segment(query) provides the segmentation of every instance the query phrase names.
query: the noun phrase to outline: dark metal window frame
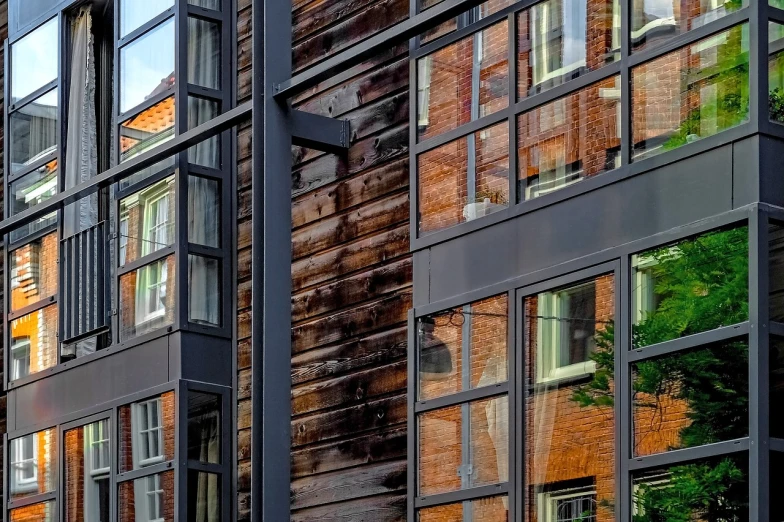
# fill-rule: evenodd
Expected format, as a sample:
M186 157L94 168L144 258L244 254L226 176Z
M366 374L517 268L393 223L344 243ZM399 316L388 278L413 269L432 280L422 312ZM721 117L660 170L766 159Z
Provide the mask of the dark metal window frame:
M410 233L413 250L420 250L600 188L744 138L757 133L784 138L784 126L770 121L768 117L767 45L768 23L757 23L760 19L784 23L784 10L768 6L766 2L758 1L698 28L682 33L657 46L632 53L629 39L630 0L620 0L621 24L621 40L620 59L553 88L518 100L517 93L517 14L543 0L522 0L466 27L462 27L420 47L418 37L412 39L410 46L409 93L410 100L417 100L417 60L506 19L509 27L508 62L508 80L509 102L505 108L436 136L420 141L417 135L417 102L410 103L410 148L409 155L411 196ZM749 70L757 72L749 74L750 96L749 119L744 123L662 154L631 162L631 71L634 67L690 45L697 41L747 22L750 33ZM621 76L621 166L536 198L518 201L517 170L517 116L616 75ZM418 156L439 146L504 121L509 124L509 205L488 216L462 223L422 236L419 231ZM410 0L410 17L419 14L418 0Z
M187 520L188 470L204 471L220 475L221 520L229 520L232 509L230 503L231 495L225 495L231 488L233 466L231 444L227 444L233 433L231 412L232 390L226 387L185 380L177 380L123 397L104 404L65 416L47 424L33 426L4 434L4 462L10 463L10 440L54 428L57 437L56 458L53 463L56 478L53 491L10 501L8 479L10 472L8 463L4 469L4 498L9 499L4 506L5 517L11 509L54 500L56 509L56 521L64 521L65 511L63 490L65 483L65 470L64 433L69 430L87 425L100 420L109 419L111 434L110 442L111 470L109 475L110 493L111 521L118 521L118 486L125 482L168 471L175 473L174 490L171 494L174 500L176 520ZM147 467L125 472L119 471L119 408L159 396L168 392L175 393L175 445L173 458ZM188 398L190 393L207 393L220 397L221 412L219 433L221 452L221 464L208 464L186 459L188 445Z

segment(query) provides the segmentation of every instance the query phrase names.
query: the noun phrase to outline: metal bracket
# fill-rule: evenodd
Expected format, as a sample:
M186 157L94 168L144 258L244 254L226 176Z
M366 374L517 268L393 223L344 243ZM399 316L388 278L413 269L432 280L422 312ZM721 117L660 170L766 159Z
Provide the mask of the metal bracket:
M289 119L293 144L304 147L332 153L340 153L345 151L349 148L350 124L348 120L340 120L320 115L297 110L289 110Z

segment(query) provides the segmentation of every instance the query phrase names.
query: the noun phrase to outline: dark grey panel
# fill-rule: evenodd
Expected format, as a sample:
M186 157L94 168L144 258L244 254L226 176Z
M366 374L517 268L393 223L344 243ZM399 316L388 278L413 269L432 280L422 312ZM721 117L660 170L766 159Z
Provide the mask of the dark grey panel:
M9 392L9 402L15 402L15 417L8 417L8 431L18 430L94 406L164 383L168 382L168 338L164 337L116 353L33 382Z
M756 135L733 144L733 208L737 208L760 200L760 181L759 177L760 167L760 136Z
M414 276L413 285L413 301L415 307L429 302L429 278L430 256L430 249L413 253L413 272Z
M784 141L773 137L765 136L759 136L760 190L760 201L766 202L779 206L784 206Z
M232 386L232 345L230 340L182 331L171 340L178 345L172 347L171 353L178 352L181 366L181 378L191 380L205 382L227 386ZM172 372L176 372L176 368L172 368Z
M610 248L731 210L732 206L732 146L728 145L659 169L633 177L553 206L542 208L519 217L432 247L430 263L430 302L438 301ZM421 281L422 274L415 273L415 281ZM423 267L414 265L417 272Z

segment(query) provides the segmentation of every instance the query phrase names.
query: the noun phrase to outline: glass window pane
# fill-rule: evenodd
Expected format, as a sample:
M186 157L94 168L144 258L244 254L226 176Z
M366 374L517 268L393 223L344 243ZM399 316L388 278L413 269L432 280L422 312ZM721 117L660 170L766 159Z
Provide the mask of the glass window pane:
M9 517L9 522L55 522L57 519L57 510L55 501L47 501L10 510Z
M174 255L165 258L123 275L120 279L120 340L123 341L144 334L172 323L174 319L175 302L176 298Z
M118 418L119 428L119 468L122 473L174 459L175 441L175 416L176 408L174 392L166 392L159 396L132 404L128 404L119 408Z
M418 320L418 336L419 400L428 400L466 390L505 382L508 378L507 360L508 344L508 313L507 294L497 296L422 318Z
M55 427L17 438L9 441L9 491L11 500L54 491L57 483L57 431Z
M219 136L214 136L189 148L188 153L188 158L191 163L207 167L216 169L220 167L220 163ZM188 124L190 129L207 122L219 115L219 106L218 102L196 97L188 97Z
M193 470L188 470L188 495L187 499L188 507L188 519L201 522L220 522L221 518L221 476L214 473L201 472Z
M418 419L418 485L420 495L431 495L508 481L509 477L509 417L507 396L500 396L466 404L448 407L421 414ZM468 447L463 446L463 440L468 441Z
M517 17L518 29L518 79L518 95L520 99L548 90L620 59L621 38L620 33L620 5L618 0L602 0L591 2L584 0L547 0L521 12Z
M149 98L167 90L174 85L175 60L174 56L175 42L175 25L173 17L132 42L120 50L120 112L124 113L137 106Z
M58 286L58 269L59 245L57 234L53 233L33 241L13 251L9 256L11 272L11 310L15 311L54 295Z
M120 266L129 263L166 247L174 244L176 211L175 204L175 177L171 176L121 200L120 205L120 219L126 223L120 229L119 241L123 247L120 252Z
M167 471L158 474L120 483L118 487L118 522L136 522L140 520L160 522L174 522L174 471Z
M188 396L188 459L206 463L221 464L221 445L220 441L221 425L221 397L217 395L198 392L190 392Z
M453 19L443 23L436 27L427 31L421 35L421 44L428 43L440 37L479 21L513 4L515 0L489 0L473 8ZM444 0L420 0L420 12L425 10L438 4Z
M769 22L769 56L768 60L769 76L769 116L771 120L780 123L784 123L784 25L778 24L774 22Z
M188 83L208 88L220 89L221 85L220 79L221 37L220 26L216 23L197 18L191 17L188 20Z
M740 341L680 352L669 356L644 361L633 365L632 386L633 390L634 456L640 456L719 442L748 436L749 415L748 404L748 342Z
M419 231L422 236L486 216L503 209L509 205L509 127L507 121L445 144L418 156L419 206Z
M57 150L58 138L58 89L53 89L9 115L10 139L10 160L12 173L19 172Z
M175 98L170 97L122 123L120 130L120 161L123 162L150 150L154 147L173 138L175 133ZM163 165L172 159L163 161L155 165L151 169ZM138 180L141 173L139 173L134 181ZM156 168L156 172L163 168Z
M220 192L219 181L195 176L189 176L188 195L188 214L189 218L188 233L188 239L190 243L216 248L220 247L220 231L221 223Z
M456 522L471 521L494 522L509 522L508 497L503 496L478 499L461 503L449 504L421 509L418 513L418 522Z
M523 381L528 390L525 400L525 430L528 435L525 454L525 491L530 501L526 507L526 520L556 519L556 514L561 513L564 518L585 512L589 520L614 520L613 511L615 483L615 428L613 366L614 340L614 276L608 274L527 297L524 303L524 360L529 361Z
M58 20L56 16L11 46L11 104L15 103L56 79L58 74L59 41Z
M749 47L748 24L742 24L640 65L632 70L632 160L639 160L671 150L746 122L749 114Z
M634 474L632 481L632 507L634 520L648 521L671 520L674 513L678 520L731 521L749 521L748 454L741 454L659 468Z
M768 277L769 281L769 321L784 322L784 224L777 222L771 222L769 226L769 253L769 273Z
M136 0L122 0L120 3L120 36L121 38L154 18L168 9L173 7L176 1L172 0L146 0L142 1Z
M219 10L221 9L221 0L188 0L189 5L194 5L206 8L208 9Z
M418 61L418 135L420 140L432 137L507 107L509 102L508 83L508 22L504 21L458 41L423 58Z
M10 210L11 214L14 215L46 201L55 195L58 190L58 164L56 160L48 163L38 168L32 172L12 182L10 188L11 193ZM47 220L46 225L50 224Z
M189 255L188 262L189 297L188 308L189 320L196 323L211 326L221 326L221 278L220 265L219 260L195 255Z
M621 98L620 77L616 76L597 83L518 116L518 183L520 199L533 199L620 166L621 128Z
M80 522L90 520L101 522L110 520L110 486L111 464L109 457L110 436L109 419L66 431L64 435L64 456L65 504L65 522Z
M59 361L57 342L58 309L56 303L32 312L11 322L11 356L10 367L11 381L39 372L57 365Z
M711 232L673 244L663 246L632 256L632 291L633 347L638 348L748 320L748 247L747 226L735 229Z
M637 51L655 46L667 41L680 34L705 25L721 18L748 5L747 0L691 0L687 2L677 2L673 0L632 0L631 5L631 42L633 51Z

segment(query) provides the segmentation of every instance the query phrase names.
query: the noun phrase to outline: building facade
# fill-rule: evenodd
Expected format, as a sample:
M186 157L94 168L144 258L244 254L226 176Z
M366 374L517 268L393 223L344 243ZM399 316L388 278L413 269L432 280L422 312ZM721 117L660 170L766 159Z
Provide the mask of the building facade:
M784 7L775 0L447 0L0 0L4 61L3 307L3 517L10 522L316 521L523 522L779 522L784 514L775 501L784 434L776 409L781 391L784 337L784 185L779 176L784 135Z

